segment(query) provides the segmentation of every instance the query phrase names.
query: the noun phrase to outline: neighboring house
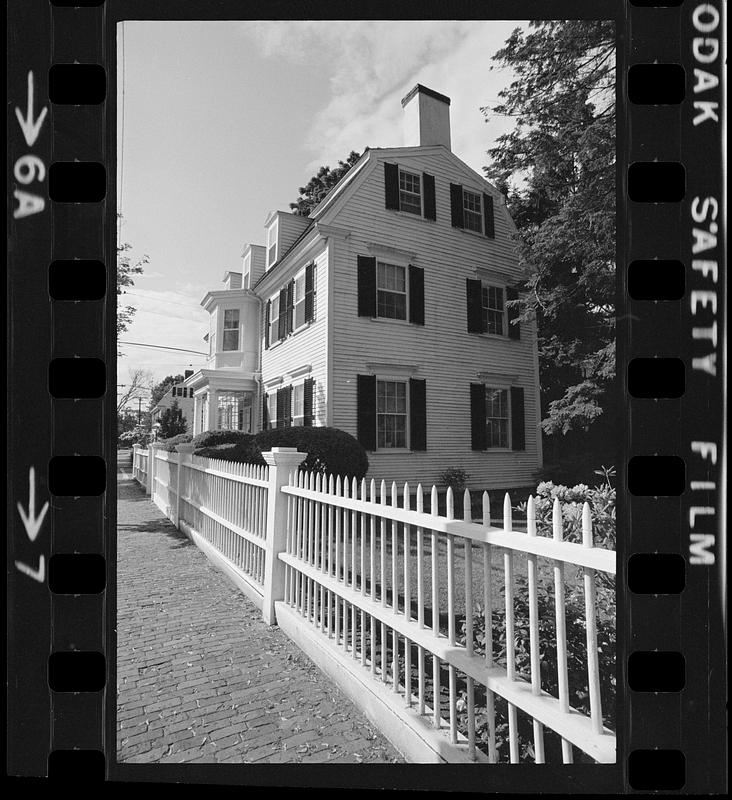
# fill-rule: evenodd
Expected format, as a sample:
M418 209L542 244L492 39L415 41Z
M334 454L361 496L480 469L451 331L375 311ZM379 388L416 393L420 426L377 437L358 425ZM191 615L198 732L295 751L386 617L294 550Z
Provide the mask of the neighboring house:
M188 432L191 432L194 406L192 390L181 383L172 386L151 411L151 423L154 429L160 422L160 417L163 412L172 406L174 401L178 401L177 402L187 426ZM190 370L185 372L185 378L187 379L194 373Z
M522 278L511 236L515 230L499 191L450 152L449 99L418 84L403 100L408 147L368 150L307 218L276 210L265 221L265 249L250 245L244 253L243 288L208 294L203 303L212 313L212 359L220 358L225 309L240 309L240 347L253 357L239 369L237 381L249 382L257 423L249 428L327 424L355 435L369 452L371 477L432 484L446 467L462 468L470 475L469 485L502 488L531 484L541 464L538 364L535 323L517 323L515 310L505 304L518 296L514 287ZM209 376L226 393L234 387L234 370L222 365ZM185 381L188 387L201 387L203 370ZM259 302L262 298L258 341L252 333ZM199 424L219 428L210 411Z

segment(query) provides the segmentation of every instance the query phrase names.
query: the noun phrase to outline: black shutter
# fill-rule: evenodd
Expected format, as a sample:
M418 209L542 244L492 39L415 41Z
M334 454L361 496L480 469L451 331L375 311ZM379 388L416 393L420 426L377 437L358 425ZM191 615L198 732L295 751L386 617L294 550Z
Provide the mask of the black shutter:
M399 181L398 164L384 163L385 195L385 208L399 210Z
M423 173L424 199L424 217L432 220L436 220L436 206L435 183L435 177L427 173Z
M286 307L287 311L286 316L286 335L292 332L294 328L293 321L294 323L294 307L293 303L294 297L294 279L287 284L287 298Z
M482 284L480 280L466 279L467 319L467 328L468 332L480 333L483 332L482 297Z
M262 430L267 430L269 425L268 412L268 394L263 392L262 401Z
M278 337L279 340L284 339L287 333L286 327L287 317L287 287L283 287L280 292L279 297Z
M307 265L305 272L305 321L310 323L314 318L314 270L315 266L313 262Z
M518 306L509 306L506 307L507 312L508 332L509 338L519 340L520 338L520 324L518 320L520 310ZM511 287L506 288L506 296L507 300L518 300L518 291Z
M425 380L417 379L410 379L409 383L410 423L410 449L417 451L427 450L426 441L426 384Z
M485 388L483 384L470 384L471 418L471 448L474 450L486 450L486 411Z
M409 321L415 324L424 325L425 314L424 311L424 269L411 265L409 267Z
M511 387L510 391L511 399L511 442L512 450L525 450L525 424L524 401L524 390L520 387Z
M483 193L484 230L486 237L495 238L494 217L494 209L493 198L490 194Z
M268 349L270 345L270 324L271 304L271 300L268 300L266 305L265 316L265 349Z
M358 316L376 317L376 259L368 257L358 256Z
M307 378L304 382L303 409L304 414L303 425L306 426L312 426L314 421L313 406L315 380L312 378Z
M462 185L454 184L450 184L451 208L452 227L464 228L463 203L463 190Z
M367 451L376 451L376 377L371 375L357 375L357 439Z

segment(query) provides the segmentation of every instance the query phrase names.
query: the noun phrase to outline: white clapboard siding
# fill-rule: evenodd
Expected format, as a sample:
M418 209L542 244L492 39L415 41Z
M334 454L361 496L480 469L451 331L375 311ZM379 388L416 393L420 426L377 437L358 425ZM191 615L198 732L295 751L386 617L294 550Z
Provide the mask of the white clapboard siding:
M264 347L265 338L264 327L266 314L263 309L261 316L262 380L265 394L275 391L281 386L286 386L293 382L290 376L293 371L297 373L308 365L312 368L309 373L297 375L296 381L308 376L316 380L313 401L313 410L316 425L326 425L327 336L328 324L328 249L326 244L317 255L293 259L292 266L272 274L277 276L274 288L262 295L264 303L311 261L315 261L317 275L316 282L315 313L314 321L268 349ZM266 383L282 376L283 383L267 387Z
M521 340L467 333L465 278L476 278L476 266L506 276L507 283L521 279L506 210L497 197L494 201L496 238L491 240L451 226L450 182L481 188L480 180L469 181L447 154L431 148L424 156L379 156L375 167L365 173L365 178L326 221L351 233L347 239L336 239L333 263L333 294L336 299L330 311L334 326L331 404L333 425L356 434L356 375L369 373L368 363L396 364L416 367L414 377L426 380L427 404L427 452L403 454L370 453L371 475L431 483L445 467L459 467L468 471L471 486L505 487L531 484L540 463L538 436L539 410L534 324L521 324ZM357 316L357 255L369 255L371 243L415 253L412 263L424 269L425 299L425 326ZM481 382L480 372L505 376L504 386L520 386L524 390L526 451L471 451L469 383ZM384 160L400 163L413 170L435 175L437 222L384 208Z

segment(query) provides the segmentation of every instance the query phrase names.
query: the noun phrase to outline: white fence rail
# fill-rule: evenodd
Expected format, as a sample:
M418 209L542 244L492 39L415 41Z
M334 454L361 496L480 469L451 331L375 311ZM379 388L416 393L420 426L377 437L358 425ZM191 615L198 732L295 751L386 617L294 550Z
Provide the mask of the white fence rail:
M300 646L326 649L341 668L374 692L423 738L428 727L441 760L501 762L592 760L605 763L615 762L615 734L603 724L597 633L598 573L615 576L615 552L594 546L589 504L582 509L582 544L564 541L561 503L554 503L551 535L538 535L533 497L528 499L526 532L515 531L508 494L504 502L500 527L491 518L487 492L482 495L482 521L471 522L471 498L467 490L463 497L463 520L455 519L452 490L448 490L445 516L439 516L437 491L411 487L351 481L296 471L304 456L284 447L265 454L268 468L194 457L190 444L171 454L155 448L148 472L140 450L133 455L134 478L153 487L152 498L167 515L232 576L262 610L267 623L275 623L275 613L294 615ZM569 640L566 602L569 592L584 599L584 641ZM570 697L587 696L587 709L572 708ZM582 685L577 687L577 663L583 665ZM553 619L546 619L550 595Z
M134 444L132 458L132 473L133 477L141 485L146 487L147 483L148 463L149 451L141 448Z

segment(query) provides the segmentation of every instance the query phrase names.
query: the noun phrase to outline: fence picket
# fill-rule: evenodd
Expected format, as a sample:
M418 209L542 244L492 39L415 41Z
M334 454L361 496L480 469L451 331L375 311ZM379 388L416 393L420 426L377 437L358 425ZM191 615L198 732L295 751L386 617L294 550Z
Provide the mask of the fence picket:
M564 563L556 560L553 563L554 580L555 618L557 649L558 696L561 711L569 714L568 668L565 600ZM563 541L563 526L561 505L559 499L555 497L552 510L552 525L553 539L558 542ZM571 743L563 737L561 740L563 763L573 763L573 752Z
M530 621L529 625L530 643L530 662L532 691L535 696L541 695L540 650L538 600L538 589L537 556L530 553L527 558ZM535 763L545 763L545 756L543 727L539 721L532 719L532 723L534 739ZM536 513L534 496L530 495L527 502L527 535L533 537L537 536L536 527Z
M598 734L602 733L603 726L601 704L599 666L597 647L597 619L595 569L584 568L584 581L587 657L587 663L591 716L594 732ZM585 502L582 511L582 547L590 548L594 547L591 514L589 503Z

